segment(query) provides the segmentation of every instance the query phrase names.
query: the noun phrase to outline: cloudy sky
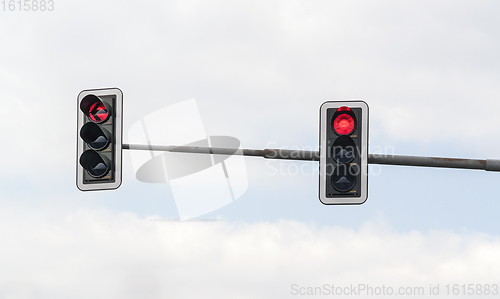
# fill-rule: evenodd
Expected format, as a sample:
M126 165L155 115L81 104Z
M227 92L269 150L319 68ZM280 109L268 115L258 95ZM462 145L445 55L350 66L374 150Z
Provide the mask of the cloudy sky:
M424 287L426 297L438 283L441 296L455 284L483 288L500 283L499 174L482 171L433 169L372 165L368 201L362 206L323 206L318 199L316 162L267 161L261 158L246 158L248 189L238 200L201 218L223 220L208 222L173 222L156 220L179 218L169 184L146 184L136 180L130 152L124 151L123 185L116 191L82 193L75 186L77 94L87 88L119 87L124 93L124 139L129 142L127 132L142 117L167 106L195 97L207 135L235 136L245 148L317 148L319 107L326 100L364 99L370 107L370 151L410 155L500 159L500 119L493 114L500 109L500 26L498 1L146 1L53 1L54 11L9 11L9 2L0 3L0 102L2 106L1 128L0 257L0 298L288 298L310 287L364 285L376 287ZM307 169L299 175L289 169Z

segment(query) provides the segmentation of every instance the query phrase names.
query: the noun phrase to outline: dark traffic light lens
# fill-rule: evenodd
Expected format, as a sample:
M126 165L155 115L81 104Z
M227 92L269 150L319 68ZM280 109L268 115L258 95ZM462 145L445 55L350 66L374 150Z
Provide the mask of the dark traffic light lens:
M345 164L341 164L334 169L331 178L331 183L335 189L341 192L346 192L352 189L356 183L357 167L350 166Z
M353 132L353 131L355 127L355 123L353 117L348 114L340 114L334 119L333 126L335 131L340 135L347 135Z
M356 145L352 138L348 136L341 136L334 141L332 148L332 154L334 159L339 163L349 163L355 158L356 154Z
M101 155L93 150L87 150L81 155L80 159L80 163L82 166L92 177L99 178L103 176L108 172L109 168L109 160L105 156Z
M108 140L103 136L99 136L93 141L89 143L90 146L95 149L101 149L105 147L108 143Z
M91 166L91 168L87 170L92 176L97 177L101 177L105 175L108 170L108 168L106 164L102 161L103 162L99 162L96 164Z
M80 132L81 137L92 149L97 150L102 150L108 146L110 137L110 133L104 128L99 127L96 123L88 122L82 128Z

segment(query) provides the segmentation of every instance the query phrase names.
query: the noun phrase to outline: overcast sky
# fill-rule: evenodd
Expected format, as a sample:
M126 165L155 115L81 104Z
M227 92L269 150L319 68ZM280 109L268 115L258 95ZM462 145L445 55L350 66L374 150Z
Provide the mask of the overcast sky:
M245 148L287 147L312 149L318 146L319 107L326 100L363 99L370 107L370 150L410 155L500 159L500 119L494 113L500 109L500 26L498 1L146 1L54 1L54 11L10 11L0 5L0 102L2 106L0 225L0 298L281 298L292 297L292 285L309 286L364 284L418 287L440 284L442 293L446 284L500 284L499 174L482 171L430 169L374 165L369 180L369 198L363 206L324 206L318 201L317 163L245 158L249 181L247 192L235 202L202 217L226 221L181 223L147 220L179 217L169 184L146 184L136 180L129 151L124 153L124 181L117 191L82 193L75 186L77 94L87 88L119 87L124 93L124 139L132 125L146 115L174 103L195 98L207 134L235 136ZM309 172L297 175L289 170L301 167ZM283 174L274 174L274 169L285 169Z

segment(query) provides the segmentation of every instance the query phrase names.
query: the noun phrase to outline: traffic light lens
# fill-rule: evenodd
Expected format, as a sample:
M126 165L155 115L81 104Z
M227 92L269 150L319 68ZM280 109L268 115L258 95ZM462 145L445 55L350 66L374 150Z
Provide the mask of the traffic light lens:
M355 125L355 123L353 117L347 114L339 114L335 119L333 125L334 129L338 134L343 135L347 135L353 132Z
M335 141L332 148L332 154L334 159L339 163L348 163L352 161L355 157L356 153L356 145L353 140L353 139L348 136L339 136Z
M95 149L99 149L103 148L108 144L108 140L103 136L99 136L98 138L93 141L89 142L89 146Z
M347 191L351 189L354 183L345 176L343 176L334 182L334 186L340 191Z
M109 159L93 150L86 150L80 157L80 164L92 177L99 178L104 176L108 172L109 168L109 163L110 163Z
M331 183L335 189L341 192L346 192L351 190L354 186L356 182L356 178L357 174L354 167L349 167L345 165L340 165L334 169L333 173L331 177Z
M101 162L96 164L88 170L91 175L95 177L102 177L107 172L108 168L104 162Z
M105 106L102 102L97 102L93 104L92 104L89 110L89 116L91 120L97 123L99 123L103 122L108 119L109 113Z
M109 143L110 135L109 131L92 122L87 122L82 128L80 132L81 137L92 149L97 150L102 150L107 147Z
M102 99L95 95L91 94L85 96L80 103L80 108L83 113L89 117L92 122L97 123L101 123L106 121L110 116L110 106L102 101Z

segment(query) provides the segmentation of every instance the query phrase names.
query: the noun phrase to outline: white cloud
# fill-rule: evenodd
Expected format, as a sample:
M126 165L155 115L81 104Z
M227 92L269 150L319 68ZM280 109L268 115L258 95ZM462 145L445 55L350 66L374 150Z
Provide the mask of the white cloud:
M298 222L255 223L251 224L216 222L165 222L140 219L131 214L117 214L102 210L83 210L68 213L23 211L14 209L1 209L0 214L0 238L2 242L0 249L0 298L244 298L291 298L292 284L304 287L331 284L338 286L368 284L373 287L390 286L396 290L400 287L423 287L427 293L429 284L440 284L443 293L445 284L487 284L498 283L500 263L496 255L500 249L500 237L470 232L457 233L442 231L397 233L379 222L365 223L358 231L339 227L319 227Z
M90 210L64 213L6 208L21 201L26 207L111 205L112 200L129 202L126 211L150 204L129 194L157 196L150 185L119 190L113 194L77 194L74 184L77 94L84 88L120 87L124 91L125 131L142 116L173 103L196 97L209 135L231 135L241 139L243 147L317 146L318 108L324 100L362 98L370 104L372 142L386 147L402 141L433 145L427 153L456 151L494 158L500 145L500 118L492 116L499 109L498 1L270 1L255 2L183 1L124 1L89 1L57 2L54 13L0 12L0 103L3 107L0 176L11 197L0 208L0 298L6 298L280 298L289 296L291 283L306 286L359 283L398 286L423 286L452 283L495 283L499 276L500 237L468 232L455 233L443 231L397 233L377 223L366 223L359 231L339 227L321 228L297 222L260 223L256 224L150 222L132 215ZM468 218L464 225L483 222L490 231L495 231L493 203L495 183L475 174L457 181L458 176L411 177L401 170L409 184L403 185L416 197L423 194L422 208L436 203L442 195L451 205L418 218L413 211L397 210L391 220L398 223L430 223L428 217L440 219L446 224L458 214ZM249 162L253 190L261 188L266 196L286 197L289 189L316 204L316 180L291 175L270 179L268 161ZM414 197L393 188L400 174L384 177L386 191L376 190L365 211L385 205L386 211ZM271 207L270 199L263 207L243 206L241 215L261 212L271 219L283 217L283 207ZM124 161L126 185L132 186L133 172L128 155ZM301 217L303 207L314 209L318 206L298 205L286 217ZM320 219L332 219L324 211Z

